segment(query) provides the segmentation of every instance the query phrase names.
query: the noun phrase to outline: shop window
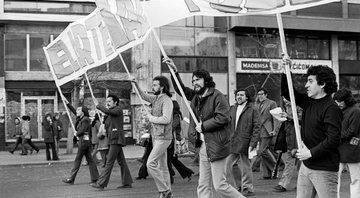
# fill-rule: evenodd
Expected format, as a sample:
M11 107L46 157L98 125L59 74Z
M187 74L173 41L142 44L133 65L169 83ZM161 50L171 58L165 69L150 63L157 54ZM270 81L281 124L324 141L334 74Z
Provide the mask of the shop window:
M257 38L251 35L247 36L237 36L236 39L236 55L237 57L248 58L259 58L260 56L260 46L258 41Z
M49 67L44 53L43 47L47 46L50 42L50 37L49 35L35 34L31 34L30 37L30 71L49 71Z
M339 40L339 59L342 60L357 60L357 42L354 40Z
M286 38L288 53L291 58L298 59L306 59L308 58L307 53L307 39L305 38L287 37L289 38Z
M8 71L26 71L27 69L26 54L26 34L6 34L4 35L5 39L5 70Z
M202 56L227 56L227 37L226 30L222 33L214 31L214 28L195 28L195 55Z
M228 61L227 57L170 57L174 62L177 67L179 73L191 73L194 71L198 69L204 69L210 72L211 73L227 73L228 71ZM161 67L161 71L164 72L169 72L169 68L166 64L162 63Z
M330 59L330 51L329 53L330 48L329 44L329 40L313 39L309 39L308 42L308 49L307 58L310 59L321 59L326 60Z
M280 39L276 31L271 33L258 34L238 35L236 37L236 56L243 58L280 58L282 52ZM287 48L289 56L293 59L313 59L330 60L330 50L329 39L313 36L295 37L287 34L286 39Z
M96 7L95 3L87 2L76 2L54 1L46 1L42 2L38 1L4 0L4 12L27 13L35 13L58 14L66 14L85 15L90 14Z
M358 75L340 75L339 78L340 85L339 83L340 88L346 88L352 91L352 93L357 103L360 103L360 79Z
M6 140L15 139L14 135L15 131L15 126L14 119L17 117L21 116L21 92L19 91L6 91L6 116L5 120L6 124Z

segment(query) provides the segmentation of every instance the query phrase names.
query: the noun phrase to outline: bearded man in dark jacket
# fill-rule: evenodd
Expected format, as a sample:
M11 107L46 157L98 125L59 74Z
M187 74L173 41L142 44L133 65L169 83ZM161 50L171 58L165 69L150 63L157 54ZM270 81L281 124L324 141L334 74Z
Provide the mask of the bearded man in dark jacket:
M184 86L177 72L177 69L174 63L171 59L165 59L164 62L168 64L176 73L178 79L188 101L191 101L191 107L199 123L197 125L191 117L188 134L191 142L192 140L196 147L200 147L199 174L199 183L197 189L198 197L204 197L209 198L216 197L216 193L223 197L235 198L244 197L237 190L228 183L226 176L226 159L230 153L230 139L231 133L230 128L230 107L226 98L219 90L215 89L215 83L210 75L208 71L201 69L193 72L192 83L194 89ZM179 94L179 88L174 83L174 79L172 78L175 91Z

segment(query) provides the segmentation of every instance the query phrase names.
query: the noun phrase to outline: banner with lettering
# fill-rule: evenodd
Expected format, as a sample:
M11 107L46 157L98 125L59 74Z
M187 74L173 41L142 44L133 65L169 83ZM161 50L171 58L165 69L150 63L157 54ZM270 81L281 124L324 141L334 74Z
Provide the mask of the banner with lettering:
M152 27L159 27L176 21L183 18L197 15L210 16L232 16L255 15L264 15L280 13L316 6L332 2L340 1L338 0L140 0L146 13L149 21Z
M279 13L334 2L339 0L285 0L281 1L277 0L96 0L96 4L98 8L86 17L69 25L57 38L44 48L48 63L56 81L59 86L79 77L89 69L99 66L111 60L120 53L144 41L152 28L159 27L184 18L197 15L218 16L237 16L248 15L271 14Z
M84 18L70 24L57 38L44 48L45 54L47 58L49 66L57 84L60 86L68 82L77 78L85 73L89 69L99 66L108 62L117 56L122 52L138 44L142 43L150 32L150 26L146 19L143 11L138 1L130 0L114 0L112 4L105 1L96 2L98 7L91 14Z

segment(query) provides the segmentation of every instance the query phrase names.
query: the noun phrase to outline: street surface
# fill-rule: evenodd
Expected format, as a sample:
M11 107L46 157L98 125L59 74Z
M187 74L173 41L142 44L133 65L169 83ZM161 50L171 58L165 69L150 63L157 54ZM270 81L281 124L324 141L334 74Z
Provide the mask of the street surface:
M83 198L113 197L130 198L158 198L158 193L154 182L151 177L144 180L135 180L140 163L132 158L128 163L130 169L134 180L133 189L116 189L120 184L120 170L118 164L115 164L109 185L104 191L99 191L89 186L90 178L87 166L82 166L78 174L74 185L63 184L61 180L69 175L72 165L71 163L63 163L47 165L24 165L0 166L0 198L56 198L60 197ZM295 197L296 191L294 188L296 185L296 178L293 178L293 183L287 192L281 193L272 192L272 188L276 185L278 180L259 180L261 174L257 172L254 176L255 193L254 198L282 198ZM189 183L186 179L182 179L176 171L175 182L172 187L175 198L195 198L198 176L194 176ZM342 194L341 198L349 198L349 173L343 173ZM179 158L182 161L191 168L194 172L198 173L198 167L192 164L192 159L189 157ZM99 171L101 171L101 167L98 165Z

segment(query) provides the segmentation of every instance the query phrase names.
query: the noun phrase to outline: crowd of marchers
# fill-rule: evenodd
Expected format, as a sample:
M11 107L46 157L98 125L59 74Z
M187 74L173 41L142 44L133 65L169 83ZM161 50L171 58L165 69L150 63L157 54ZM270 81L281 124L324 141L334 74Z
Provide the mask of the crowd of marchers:
M337 90L336 76L331 68L323 66L311 66L307 71L306 93L300 93L293 87L293 93L296 103L295 111L293 111L290 100L290 94L285 74L282 74L280 104L268 98L268 91L264 88L258 89L255 96L251 96L249 90L242 88L235 90L235 105L230 105L225 95L215 88L215 82L208 71L201 69L194 71L192 77L192 88L184 86L174 62L167 58L163 60L174 72L175 76L170 77L176 93L180 95L182 91L189 103L192 113L187 134L190 144L194 145L199 177L196 195L200 198L225 197L236 198L256 195L256 188L253 184L253 171L262 171L261 179L267 180L279 178L278 184L274 186L273 190L280 193L288 190L293 177L297 172L296 195L299 198L317 197L322 198L336 198L341 197L340 187L341 175L345 170L349 172L351 180L350 193L352 198L360 196L360 111L350 90L346 89ZM90 186L103 191L107 187L115 161L120 165L122 184L117 188L132 188L133 180L126 161L122 147L126 146L123 128L123 109L116 95L107 95L105 107L94 99L98 112L91 122L87 106L74 107L63 97L68 108L76 115L75 129L79 148L69 177L62 179L64 183L73 184L84 156L86 159L91 177ZM194 171L185 166L177 157L175 142L181 141L181 121L183 117L178 102L171 99L170 80L163 76L156 76L152 82L152 95L143 91L133 76L129 79L138 91L142 99L150 103L150 107L143 112L143 116L147 123L146 147L137 179L145 179L149 174L154 179L160 198L174 197L171 186L174 182L172 164L184 179L191 180ZM53 160L58 160L56 149L62 126L57 117L49 116L44 119L43 127L52 133L46 142L46 158L51 160L49 148L52 148ZM28 151L24 146L27 142L34 150L39 151L27 134L30 117L15 118L17 143L10 153L14 152L18 144L24 145L22 151L25 155ZM100 173L96 165L99 161L95 155L100 151L102 167ZM295 129L297 121L299 125L299 134Z

